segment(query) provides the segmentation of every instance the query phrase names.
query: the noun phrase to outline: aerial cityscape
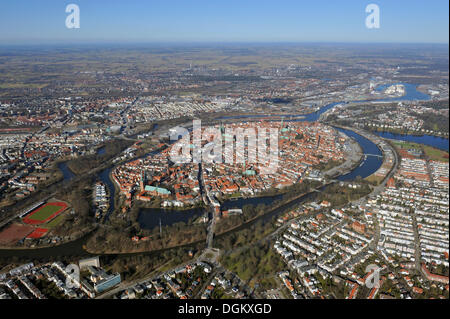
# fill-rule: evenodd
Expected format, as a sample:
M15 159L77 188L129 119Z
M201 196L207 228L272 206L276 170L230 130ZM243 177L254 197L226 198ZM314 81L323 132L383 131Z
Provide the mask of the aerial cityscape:
M222 299L449 299L449 84L448 3L440 0L425 10L425 2L413 2L410 15L431 14L441 34L428 29L407 39L400 27L396 39L389 23L397 4L358 2L356 22L362 26L347 38L337 32L324 39L321 29L305 38L294 38L291 30L278 40L262 24L259 33L252 28L235 31L232 23L220 33L220 11L209 31L198 20L177 33L170 29L147 41L133 19L125 16L126 29L105 31L98 5L83 1L60 4L44 0L42 6L30 2L29 10L47 10L39 37L31 27L4 28L22 6L2 3L0 45L0 299ZM120 2L104 14L128 14L148 7L136 1ZM274 19L279 19L278 3L263 0L265 8L256 9L263 17L273 8ZM228 15L232 3L204 10L222 10ZM178 313L202 312L185 304ZM162 21L156 18L142 28L154 28ZM191 13L201 7L204 1L193 1ZM241 28L239 17L232 15L231 21ZM168 10L159 1L155 10ZM137 34L126 38L134 27ZM374 31L375 41L366 38Z

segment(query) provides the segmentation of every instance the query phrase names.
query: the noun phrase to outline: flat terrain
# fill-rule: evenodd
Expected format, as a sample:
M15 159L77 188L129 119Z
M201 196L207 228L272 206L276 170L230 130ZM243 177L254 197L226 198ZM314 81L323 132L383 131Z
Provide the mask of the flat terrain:
M0 233L0 245L4 245L13 244L20 240L32 232L34 228L32 226L16 224L12 224L2 231Z
M64 220L64 216L60 215L58 216L46 224L45 223L45 227L50 228L56 227L57 226Z
M391 44L382 46L347 44L338 46L324 43L315 45L301 44L245 44L227 44L204 46L137 45L125 48L120 46L108 48L100 48L88 45L82 46L44 47L40 49L8 47L0 48L0 97L22 98L24 91L35 96L57 95L68 96L65 87L70 87L72 93L81 96L96 94L118 94L122 92L116 88L126 86L128 92L142 93L132 78L124 80L122 75L127 74L137 75L179 71L187 76L181 80L197 84L203 81L261 81L260 75L284 65L298 66L302 72L291 75L305 79L354 77L355 74L367 71L367 60L371 65L400 67L396 74L399 81L408 81L417 84L448 80L448 47L435 45L408 46ZM191 71L197 68L203 69L208 68L218 71L214 75L201 72L195 74ZM208 94L222 86L216 84L214 88L208 86ZM341 71L346 69L350 72L346 75ZM157 74L158 80L165 78ZM239 77L229 75L240 73Z

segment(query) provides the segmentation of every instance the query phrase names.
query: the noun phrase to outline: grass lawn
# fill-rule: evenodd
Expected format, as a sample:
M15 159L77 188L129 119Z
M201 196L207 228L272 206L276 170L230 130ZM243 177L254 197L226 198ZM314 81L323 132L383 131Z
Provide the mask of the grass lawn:
M60 224L63 221L64 217L65 216L60 215L58 216L46 224L45 226L49 228L53 228Z
M429 146L424 145L423 148L426 155L432 160L434 160L444 162L449 162L449 153L446 152Z
M365 179L370 182L374 182L377 186L378 185L383 181L384 177L382 176L375 176L374 174L370 176Z
M41 221L43 221L50 217L52 215L57 212L62 208L59 206L48 205L43 207L39 210L30 216L30 219Z
M428 158L432 160L444 162L449 162L449 153L446 152L441 150L427 145L410 142L399 141L395 141L394 143L396 147L403 149L421 149Z
M392 142L398 147L404 149L414 149L421 148L421 144L411 143L413 142L397 141Z

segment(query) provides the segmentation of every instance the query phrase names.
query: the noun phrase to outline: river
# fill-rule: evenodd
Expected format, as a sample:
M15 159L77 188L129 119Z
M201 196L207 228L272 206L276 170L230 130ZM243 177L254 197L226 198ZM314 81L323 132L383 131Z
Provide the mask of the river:
M364 159L361 164L350 172L344 175L339 176L337 179L341 181L349 181L353 180L357 177L365 178L371 175L377 171L381 167L382 163L382 152L377 145L368 139L350 130L340 128L336 128L340 131L357 141L357 142L361 147L364 155Z
M75 174L68 168L67 163L68 162L61 162L57 164L58 168L60 169L63 174L63 178L64 182L65 182L69 181L75 177Z
M399 140L416 143L431 146L444 151L449 151L449 139L444 138L430 135L410 135L398 134L387 132L373 132L383 138Z
M104 155L106 152L106 148L107 147L103 146L101 147L96 150L96 154L99 155Z
M341 181L349 181L353 180L357 177L365 178L371 175L381 167L382 163L382 153L376 144L364 137L350 130L336 128L359 143L365 156L361 164L350 172L336 178ZM168 225L179 222L188 220L191 218L199 216L203 212L189 210L180 213L172 210L156 209L144 209L140 211L139 218L140 226L146 229L152 229L158 225L161 218L161 225ZM232 199L222 203L222 209L225 210L233 208L242 208L246 205L252 205L256 206L262 204L268 206L277 200L281 199L282 195L257 197ZM274 116L288 119L291 121L304 121L313 122L318 121L321 115L336 106L345 102L334 102L324 106L319 110L315 112L307 114L289 115L272 115ZM405 83L398 83L404 85L405 89L405 95L401 97L396 97L379 100L383 101L429 100L429 96L418 91L416 85ZM258 114L259 115L248 115L226 116L218 118L218 120L235 119L266 118L271 116ZM376 90L381 91L393 84L379 85ZM368 101L357 101L360 102L370 102ZM447 141L447 150L448 148L448 139Z
M417 85L413 84L406 83L400 82L401 83L396 83L379 85L375 90L380 92L392 85L403 85L405 89L405 95L401 97L396 97L377 100L378 101L383 101L381 102L390 101L409 101L426 100L430 100L430 96L417 90Z
M203 215L204 215L205 211L201 208L197 208L182 210L171 209L153 208L144 208L139 211L138 222L142 228L151 230L159 226L160 221L162 226L168 225L172 225L179 222L189 223L194 219Z
M357 176L364 178L369 176L379 169L382 163L381 157L372 155L382 155L380 150L377 145L364 137L352 131L339 128L337 129L355 139L361 146L363 153L367 155L360 165L347 174L339 176L337 180L346 181L354 180ZM168 225L182 221L185 222L194 217L200 216L204 211L199 210L177 211L171 210L154 209L141 212L138 219L142 227L151 229L158 225L161 218L161 224ZM71 255L82 253L81 242L81 238L80 241L61 245L62 248L55 247L20 251L16 250L0 250L0 257L4 256L11 257L25 254L31 257L48 255L52 256L66 253ZM262 204L269 205L281 198L282 195L253 198L242 198L235 200L230 200L222 204L224 209L235 208L241 208L248 204L255 205ZM313 113L297 115L293 116L289 115L283 117L290 118L294 121L317 121L322 114L342 102L334 102L323 107L318 111ZM99 175L101 180L108 186L110 193L110 208L107 215L109 216L114 209L114 198L115 190L114 185L109 177L112 167L102 171ZM422 93L416 91L416 86L412 85L406 87L406 95L402 97L389 99L393 101L420 99ZM284 205L267 216L263 215L260 219L266 220L305 200L315 195L312 194L298 199L288 204ZM74 176L63 162L57 165L63 170L64 177L70 179ZM262 115L246 115L240 116L221 117L223 119L256 118L269 117ZM248 224L241 226L248 227ZM448 149L448 139L447 141L447 151Z

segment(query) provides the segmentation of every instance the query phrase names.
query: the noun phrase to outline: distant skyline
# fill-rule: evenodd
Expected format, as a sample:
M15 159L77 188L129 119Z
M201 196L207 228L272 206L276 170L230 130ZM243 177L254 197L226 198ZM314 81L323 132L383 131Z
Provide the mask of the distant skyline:
M0 2L0 45L15 44L121 43L226 42L345 42L368 43L448 43L449 35L449 5L447 0L418 1L396 0L371 1L353 0L338 1L334 0L297 1L291 0L226 0L171 0L151 1L135 0L121 1L71 0L67 1L55 0L17 0ZM366 16L365 7L372 2L380 7L380 29L368 29L365 25ZM80 6L80 29L66 29L65 20L68 15L65 11L66 6L72 3Z

